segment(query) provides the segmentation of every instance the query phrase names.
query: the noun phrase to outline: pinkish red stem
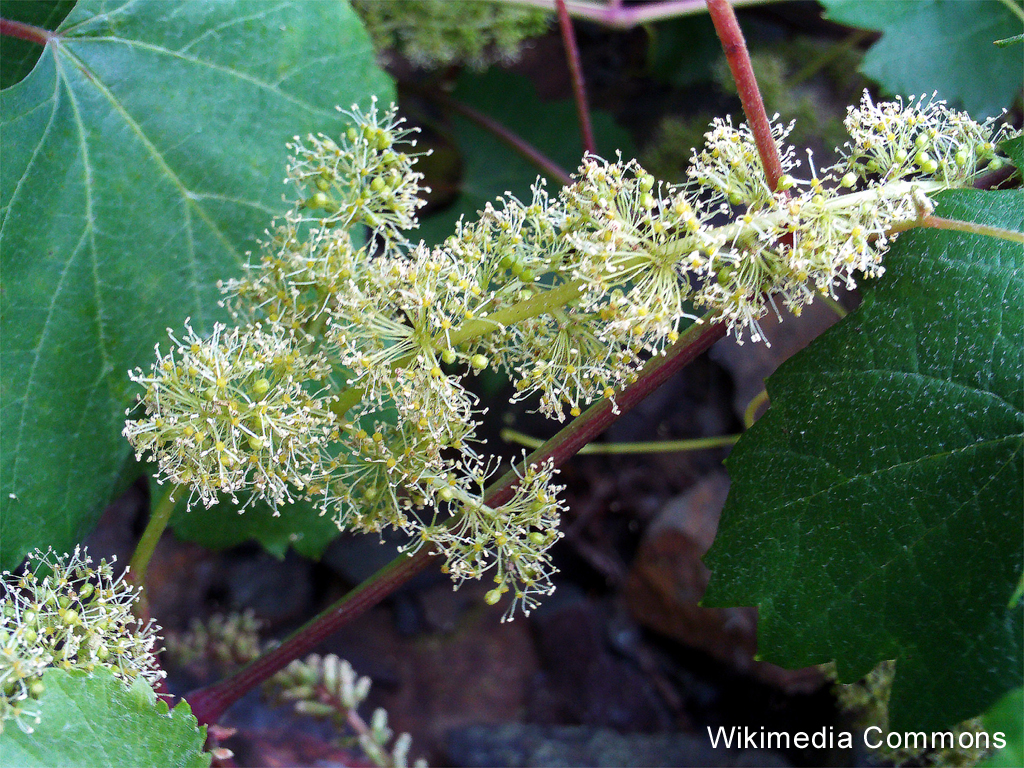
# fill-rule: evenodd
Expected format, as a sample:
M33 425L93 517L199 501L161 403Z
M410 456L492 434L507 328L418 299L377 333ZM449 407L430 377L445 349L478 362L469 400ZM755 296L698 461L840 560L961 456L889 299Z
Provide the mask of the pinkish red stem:
M215 723L227 708L250 690L266 680L293 660L303 656L336 631L368 610L409 580L436 559L424 546L413 556L400 556L366 580L340 600L304 625L275 648L257 659L230 677L185 696L200 724ZM701 321L689 327L665 354L652 359L641 372L637 381L615 396L615 406L608 399L597 403L526 458L527 465L550 460L558 467L616 420L725 334L727 328L707 315ZM520 477L511 470L485 490L484 501L488 506L497 507L510 500Z
M38 27L20 22L7 19L0 18L0 36L8 36L40 44L45 46L54 35L51 31Z
M556 0L560 31L566 53L566 57L570 72L573 92L577 110L583 148L585 153L596 154L596 147L591 118L586 92L579 51L572 22L567 10L565 0Z
M769 185L773 189L777 190L783 173L780 155L776 144L771 134L771 127L755 77L748 50L734 11L728 0L706 0L709 13L724 50L730 70L735 81L744 112L753 134Z
M566 7L570 15L576 18L589 20L610 28L624 30L644 24L671 18L700 13L705 10L705 0L667 0L663 2L651 2L624 6L621 0L611 0L607 3L582 0L566 0ZM550 9L554 9L557 0L503 0L508 3ZM735 6L764 3L770 0L732 0Z

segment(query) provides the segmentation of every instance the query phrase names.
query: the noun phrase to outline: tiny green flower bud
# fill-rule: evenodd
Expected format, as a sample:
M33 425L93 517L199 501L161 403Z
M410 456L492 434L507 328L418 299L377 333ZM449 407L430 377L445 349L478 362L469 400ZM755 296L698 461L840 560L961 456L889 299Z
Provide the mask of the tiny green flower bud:
M499 602L502 596L502 591L498 588L494 588L487 592L484 597L485 602L489 605L494 605Z
M477 370L482 370L488 366L489 362L488 358L481 354L471 356L470 363L473 368Z
M311 209L320 209L326 207L329 201L329 199L324 192L319 191L315 193L304 202L306 206Z
M38 698L45 692L45 684L40 680L35 680L29 686L29 694L34 698Z
M314 183L318 190L325 193L330 189L330 183L321 176L316 178Z
M777 191L784 191L792 188L795 186L796 182L795 178L789 174L785 174L780 177L779 182L777 187Z
M856 174L851 171L845 174L840 181L840 185L845 188L853 188L857 182L857 178Z
M455 351L450 348L443 350L441 357L443 362L450 365L454 363L457 359L457 355Z
M997 157L993 157L988 164L987 169L991 171L996 171L1001 169L1004 167L1005 163L1001 158Z
M270 384L268 380L264 378L259 378L253 383L252 390L257 397L261 397L267 393L270 388Z

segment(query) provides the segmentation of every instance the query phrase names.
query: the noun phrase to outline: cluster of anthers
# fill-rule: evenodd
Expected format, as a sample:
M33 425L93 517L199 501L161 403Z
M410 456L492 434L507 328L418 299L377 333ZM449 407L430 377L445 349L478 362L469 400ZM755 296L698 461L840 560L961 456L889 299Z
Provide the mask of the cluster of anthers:
M0 733L8 720L13 720L25 731L31 733L33 724L40 722L37 701L45 690L44 673L51 668L90 671L103 666L127 684L139 677L154 685L165 675L156 661L157 627L151 622L142 622L133 615L132 606L140 590L126 582L123 574L115 578L112 562L102 561L96 566L83 549L77 547L72 554L59 556L37 550L29 555L29 565L20 575L5 571L0 577Z
M493 573L496 585L486 599L495 603L507 593L527 612L551 588L550 547L556 539L560 506L550 464L521 467L519 489L507 504L490 505L484 488L496 462L480 453L476 433L479 405L465 378L489 367L501 368L514 380L517 399L538 395L540 411L560 420L633 381L646 356L662 353L695 318L696 308L708 308L737 335L762 339L758 320L781 303L793 311L842 284L852 286L857 273L879 276L893 228L922 216L932 192L970 182L982 169L999 166L994 147L1002 132L928 99L874 105L868 97L846 119L852 139L838 165L800 177L795 151L783 145L789 128L773 128L785 171L780 189L769 188L750 129L717 119L691 165L688 185L661 184L636 163L587 156L572 183L552 196L539 180L528 203L509 195L488 206L440 246L414 245L402 234L415 224L421 180L403 143L410 133L395 112L349 112L354 125L336 141L321 136L295 145L289 176L299 200L243 277L221 285L239 327L218 327L204 340L192 333L148 372L133 374L146 388L143 415L124 429L138 451L155 454L165 478L191 487L193 496L209 504L221 493L264 499L274 505L310 498L341 527L373 532L392 525L443 556L455 583ZM370 226L369 246L355 247L349 228Z

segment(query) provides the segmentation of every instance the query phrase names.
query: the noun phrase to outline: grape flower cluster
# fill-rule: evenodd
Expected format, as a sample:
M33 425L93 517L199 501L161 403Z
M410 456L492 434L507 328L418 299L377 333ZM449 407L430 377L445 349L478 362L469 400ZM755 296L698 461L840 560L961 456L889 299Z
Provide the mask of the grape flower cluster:
M353 5L366 27L378 52L382 55L398 53L414 65L428 70L456 64L464 64L481 71L491 64L512 62L519 58L521 48L527 39L541 35L547 31L552 15L548 10L524 7L513 7L491 0L354 0Z
M220 285L237 324L201 337L191 329L148 371L131 374L146 390L124 432L140 455L153 454L165 480L190 488L191 499L210 506L221 494L267 501L275 510L299 499L309 500L343 528L376 533L389 526L409 534L408 552L423 546L440 555L455 584L492 574L495 585L485 599L528 610L553 589L551 555L561 508L552 464L518 465L519 485L509 502L489 505L485 489L497 462L483 451L476 434L481 408L466 379L489 367L503 370L514 382L516 400L536 397L542 414L561 420L600 398L610 398L635 379L646 358L663 353L704 309L739 337L763 340L758 320L781 305L793 311L862 275L879 276L894 228L912 223L930 208L928 194L972 182L979 172L1000 166L995 147L1005 132L990 121L980 124L933 98L874 104L867 95L845 120L852 137L835 167L816 170L810 156L805 170L785 141L792 126L773 127L785 173L777 189L769 186L749 127L715 119L683 185L660 183L636 162L586 156L571 184L553 193L539 180L527 201L506 193L434 248L407 239L422 201L411 132L393 109L348 112L353 125L342 136L295 139L288 179L297 192L295 206L273 230L243 276ZM372 231L358 246L353 230L361 225Z
M77 546L73 553L57 556L51 551L29 553L27 566L21 573L3 572L0 576L0 734L6 721L13 721L28 734L39 721L37 701L45 689L43 674L49 668L90 671L102 666L129 685L139 677L154 685L165 675L156 660L157 628L152 621L142 622L131 612L140 590L126 581L123 573L115 578L112 560L95 564L84 550Z

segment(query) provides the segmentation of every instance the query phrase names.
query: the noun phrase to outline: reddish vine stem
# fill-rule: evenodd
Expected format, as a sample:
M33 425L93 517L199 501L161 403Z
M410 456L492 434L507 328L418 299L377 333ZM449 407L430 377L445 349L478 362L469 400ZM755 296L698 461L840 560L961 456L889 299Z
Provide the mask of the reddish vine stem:
M444 107L461 115L490 133L510 147L550 178L562 185L566 186L572 183L571 175L559 165L542 153L535 147L497 121L481 112L443 93L411 86L410 90Z
M574 17L591 21L612 29L627 30L643 24L699 13L704 10L705 0L662 0L624 5L622 0L610 0L603 2L592 0L566 0L568 12ZM549 9L553 7L555 0L500 0L508 3ZM766 0L733 0L734 5L762 3Z
M557 0L556 4L560 30L566 54L567 63L569 67L574 98L577 110L583 148L585 153L596 154L596 146L582 69L580 56L572 21L567 10L565 0Z
M35 26L12 20L0 18L0 36L8 36L40 44L45 46L54 35L51 31Z
M229 706L291 662L309 652L325 639L392 593L436 559L425 547L412 556L401 555L296 631L275 648L255 660L231 676L185 696L200 724L215 723ZM686 330L677 342L662 355L652 359L639 374L638 379L615 397L615 407L609 400L601 400L526 458L527 465L548 460L558 466L573 456L581 447L594 439L612 423L724 335L727 329L723 323L713 322L710 313ZM511 499L520 477L511 470L486 489L483 501L489 506L498 507Z
M771 127L755 77L748 50L734 11L729 0L707 0L708 11L724 50L730 70L735 81L744 112L753 134L769 185L773 189L778 189L783 172L779 151L771 134Z

